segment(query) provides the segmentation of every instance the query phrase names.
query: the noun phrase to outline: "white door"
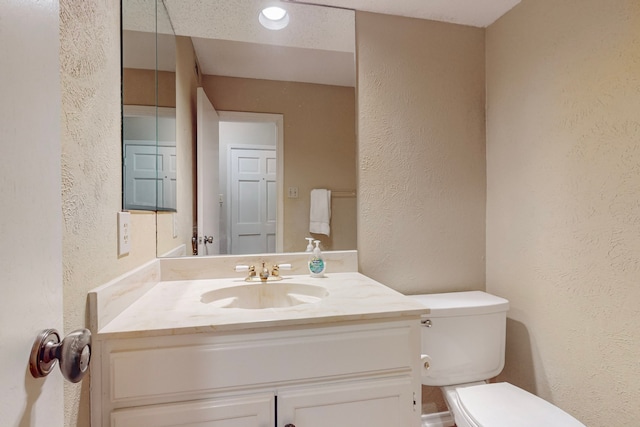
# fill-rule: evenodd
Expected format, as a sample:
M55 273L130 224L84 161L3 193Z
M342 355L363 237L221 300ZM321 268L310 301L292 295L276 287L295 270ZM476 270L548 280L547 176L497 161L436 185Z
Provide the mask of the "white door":
M62 332L63 321L62 284L62 252L60 107L61 103L59 64L59 10L57 1L44 2L0 0L1 19L0 30L0 59L0 141L2 148L0 159L0 199L2 203L2 219L0 226L0 426L64 426L63 380L58 368L45 378L35 379L29 374L28 363L31 346L41 329L55 328Z
M277 199L276 171L277 167L276 149L252 149L232 148L231 153L230 178L231 230L231 254L244 254L273 253L276 249Z
M420 422L419 405L414 403L412 378L407 377L403 379L368 381L339 385L279 391L277 401L278 427L290 424L307 427L342 427L363 426L372 427L419 426Z
M177 204L177 158L175 146L157 146L157 166L158 170L157 175L158 184L157 191L158 202L157 207L158 210L176 210Z
M163 146L147 145L129 144L125 143L124 169L125 173L125 209L158 210L175 210L177 197L177 169L176 146Z
M219 224L220 218L219 191L219 117L203 89L200 86L197 90L197 219L198 241L198 255L214 255L219 254Z

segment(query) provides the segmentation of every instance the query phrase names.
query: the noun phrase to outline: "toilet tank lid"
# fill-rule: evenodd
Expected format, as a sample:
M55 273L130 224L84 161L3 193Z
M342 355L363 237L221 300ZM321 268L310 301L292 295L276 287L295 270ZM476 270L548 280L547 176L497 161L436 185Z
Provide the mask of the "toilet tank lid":
M507 311L509 307L509 303L506 299L480 291L467 291L461 292L414 295L410 297L417 300L430 309L429 317L440 317L459 316L494 313Z

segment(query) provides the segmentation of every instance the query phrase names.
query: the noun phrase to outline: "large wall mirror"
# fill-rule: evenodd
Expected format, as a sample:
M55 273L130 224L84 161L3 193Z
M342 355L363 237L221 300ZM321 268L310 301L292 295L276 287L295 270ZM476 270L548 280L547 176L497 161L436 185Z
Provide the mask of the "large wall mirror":
M317 238L325 250L356 249L355 22L354 11L299 3L279 3L288 15L275 23L266 21L260 12L275 2L250 0L123 0L123 120L134 124L123 131L123 171L140 172L130 166L130 156L139 156L141 169L155 168L148 182L134 183L134 190L146 187L155 197L137 198L156 206L157 256L179 256L206 255L304 251L307 237ZM309 233L311 194L313 189L330 190L330 235ZM155 66L141 65L145 52L154 51ZM139 131L146 120L154 125L152 137ZM127 180L123 184L125 209L136 209L137 203L126 205ZM287 21L288 25L281 29L267 28ZM141 191L128 190L135 195L143 195Z

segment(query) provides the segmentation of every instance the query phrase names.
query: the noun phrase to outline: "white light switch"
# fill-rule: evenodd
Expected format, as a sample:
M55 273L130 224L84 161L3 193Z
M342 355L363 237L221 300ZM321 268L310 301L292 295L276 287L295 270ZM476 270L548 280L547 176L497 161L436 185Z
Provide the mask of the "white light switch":
M131 237L130 212L118 212L118 256L120 257L129 254L131 246Z

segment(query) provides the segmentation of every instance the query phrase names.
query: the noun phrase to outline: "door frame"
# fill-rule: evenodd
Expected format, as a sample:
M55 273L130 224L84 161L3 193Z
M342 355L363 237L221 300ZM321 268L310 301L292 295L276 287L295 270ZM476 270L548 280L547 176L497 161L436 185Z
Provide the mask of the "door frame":
M277 169L276 174L277 200L276 243L276 253L282 252L284 247L284 118L282 114L242 112L224 111L218 111L219 118L220 122L274 123L276 127L276 165ZM227 165L230 165L230 157L231 147L238 148L253 148L264 149L264 146L255 146L235 144L230 144L226 154ZM227 233L230 229L230 203L227 203ZM229 180L227 180L227 194L230 194ZM227 240L227 252L230 244Z

